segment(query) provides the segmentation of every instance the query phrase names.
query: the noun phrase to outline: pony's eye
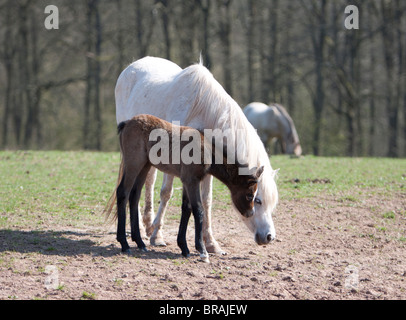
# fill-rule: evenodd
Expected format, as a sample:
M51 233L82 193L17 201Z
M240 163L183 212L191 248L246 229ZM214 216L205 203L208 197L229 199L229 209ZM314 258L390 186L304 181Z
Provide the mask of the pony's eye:
M262 201L258 198L255 198L255 203L259 205L262 205Z
M253 195L246 195L246 200L250 202L253 201L253 197L254 199Z

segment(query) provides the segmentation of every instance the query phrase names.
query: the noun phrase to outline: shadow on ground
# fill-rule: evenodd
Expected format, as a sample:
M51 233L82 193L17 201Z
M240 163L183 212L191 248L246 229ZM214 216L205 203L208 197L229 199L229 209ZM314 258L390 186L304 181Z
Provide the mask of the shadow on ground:
M107 235L87 232L67 231L55 231L51 230L43 231L26 231L18 230L4 229L0 231L0 253L8 251L23 253L37 253L46 255L63 256L89 255L96 256L109 257L122 254L118 246L114 242L107 245L100 244ZM146 259L177 259L182 257L181 255L170 251L160 249L155 251L153 247L148 247L149 252L144 252L137 249L133 243L129 256L133 256L137 258Z

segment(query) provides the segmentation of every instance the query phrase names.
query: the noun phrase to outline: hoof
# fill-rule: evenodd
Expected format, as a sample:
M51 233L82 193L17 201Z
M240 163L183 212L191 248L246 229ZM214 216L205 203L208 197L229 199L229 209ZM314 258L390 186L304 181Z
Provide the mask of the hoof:
M208 255L200 254L200 260L205 263L210 263L209 257Z
M184 251L182 251L182 256L185 258L189 258L190 256L190 252L188 249Z
M154 238L150 238L150 244L153 246L162 247L166 247L167 245L164 241L163 239Z
M146 247L142 247L138 249L143 252L148 252L148 249Z
M155 229L151 237L150 238L150 242L152 246L166 246L162 232L163 231L159 229Z
M125 249L121 250L121 254L130 255L131 254L131 250L128 248L129 249Z
M215 244L211 243L212 244L206 244L206 249L208 253L212 253L218 255L226 255L227 253L221 249L221 248L216 242Z

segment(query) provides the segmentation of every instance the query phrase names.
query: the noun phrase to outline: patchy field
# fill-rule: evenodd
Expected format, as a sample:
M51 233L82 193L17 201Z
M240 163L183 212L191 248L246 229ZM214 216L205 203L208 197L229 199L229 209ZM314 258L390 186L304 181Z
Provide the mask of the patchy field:
M166 219L164 232L168 246L159 248L149 247L150 252L144 254L134 249L132 255L122 255L115 239L115 226L104 224L102 209L115 185L119 159L119 155L114 153L61 152L0 152L0 299L262 299L406 299L406 161L389 159L305 158L293 159L281 156L271 158L273 168L281 168L278 181L280 200L274 219L278 239L268 247L258 246L235 213L230 210L230 198L225 188L217 181L214 188L213 224L216 238L228 254L224 256L212 256L210 265L200 262L196 253L188 260L182 257L176 243L176 238L180 214L181 184L177 181ZM193 222L188 233L189 247L193 248Z

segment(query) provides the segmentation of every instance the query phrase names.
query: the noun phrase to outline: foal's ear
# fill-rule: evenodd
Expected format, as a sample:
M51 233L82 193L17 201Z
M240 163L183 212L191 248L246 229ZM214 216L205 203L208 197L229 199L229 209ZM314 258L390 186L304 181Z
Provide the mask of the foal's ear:
M247 184L249 187L254 185L258 183L258 181L256 177L254 176L250 176L247 182Z
M258 168L255 174L255 175L258 180L262 174L264 170L264 166L260 166L262 167Z
M247 182L248 186L251 186L257 184L259 179L262 174L264 170L264 166L263 166L259 168L255 170L255 169L256 168L252 169L256 171L255 172L255 173L250 175Z

